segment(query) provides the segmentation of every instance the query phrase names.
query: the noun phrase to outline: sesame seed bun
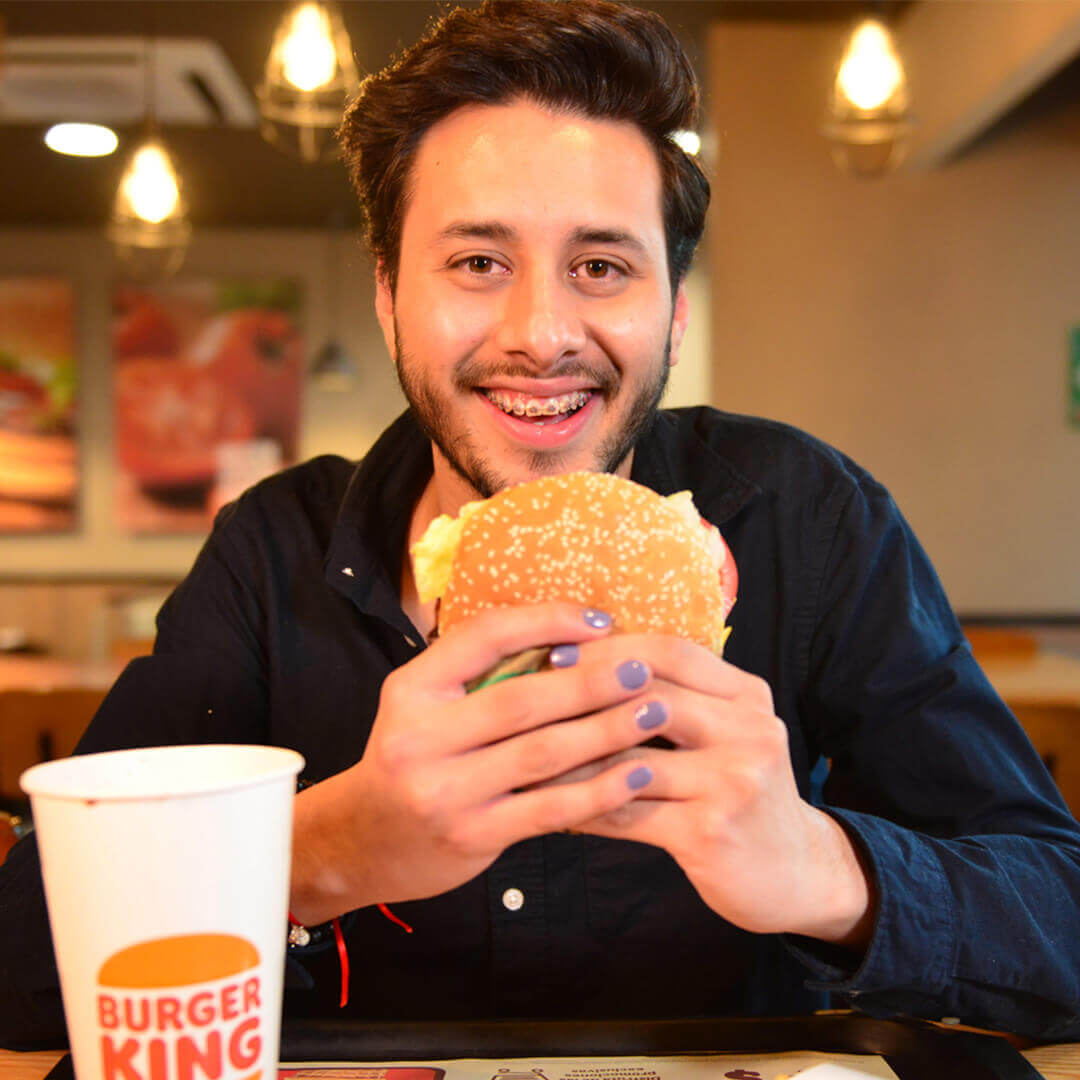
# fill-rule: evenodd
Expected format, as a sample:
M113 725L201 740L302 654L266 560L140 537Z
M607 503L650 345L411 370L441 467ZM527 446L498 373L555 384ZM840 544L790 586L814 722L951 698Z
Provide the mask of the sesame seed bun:
M413 549L414 570L421 599L440 598L438 629L442 634L459 621L486 608L566 599L611 614L617 631L671 634L688 638L720 654L729 631L724 622L735 598L736 567L717 529L701 520L687 491L666 498L641 485L609 474L579 472L548 477L509 488L487 500L466 505L457 519L438 518Z

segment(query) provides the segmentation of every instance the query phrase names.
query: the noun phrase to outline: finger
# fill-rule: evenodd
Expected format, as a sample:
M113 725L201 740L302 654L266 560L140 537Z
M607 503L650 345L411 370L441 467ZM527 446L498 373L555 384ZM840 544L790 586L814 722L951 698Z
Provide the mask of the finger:
M413 661L411 665L419 685L443 696L461 697L465 683L483 674L501 660L530 647L594 641L610 632L611 619L604 613L565 602L489 609L461 622Z
M522 839L575 828L583 822L611 813L635 798L648 787L652 777L648 767L632 761L622 763L587 781L574 784L536 789L504 796L461 818L456 825L454 841L466 850L503 850Z
M748 700L771 710L773 706L771 689L766 681L735 666L697 643L671 635L616 634L583 646L583 656L615 657L620 655L635 656L648 664L656 677L713 697Z
M459 749L464 750L495 742L554 723L599 712L631 699L639 698L650 690L651 670L632 657L609 663L601 660L586 664L579 663L576 643L563 643L552 652L551 669L507 680L479 691L454 706L458 713L448 738L457 737Z
M619 753L634 746L654 730L662 729L668 713L662 702L655 700L633 701L577 719L549 725L516 737L492 744L470 755L470 776L463 779L474 799L492 799L508 791L519 791L574 772L574 780L588 780L620 762Z

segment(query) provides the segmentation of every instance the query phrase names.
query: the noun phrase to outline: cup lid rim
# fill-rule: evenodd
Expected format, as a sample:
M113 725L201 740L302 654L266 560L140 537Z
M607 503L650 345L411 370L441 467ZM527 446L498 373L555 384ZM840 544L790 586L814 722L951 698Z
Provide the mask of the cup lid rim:
M73 756L36 764L19 776L19 786L29 797L85 802L90 800L110 803L196 797L263 784L291 775L295 776L305 765L302 754L288 748L257 744L209 743L136 748ZM226 757L242 757L252 763L256 755L264 757L264 763L246 774L226 774L207 768L212 761L219 763ZM162 787L166 765L177 771L169 777L170 787ZM199 769L199 758L203 759L203 770ZM141 775L132 775L141 768Z

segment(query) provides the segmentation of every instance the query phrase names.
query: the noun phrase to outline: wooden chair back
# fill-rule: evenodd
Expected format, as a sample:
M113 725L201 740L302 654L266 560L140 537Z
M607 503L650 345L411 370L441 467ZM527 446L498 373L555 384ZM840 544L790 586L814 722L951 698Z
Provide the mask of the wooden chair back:
M42 761L69 756L104 698L106 691L99 689L72 688L41 691L12 689L0 692L0 799L9 804L21 804L25 798L18 786L19 775L27 768Z

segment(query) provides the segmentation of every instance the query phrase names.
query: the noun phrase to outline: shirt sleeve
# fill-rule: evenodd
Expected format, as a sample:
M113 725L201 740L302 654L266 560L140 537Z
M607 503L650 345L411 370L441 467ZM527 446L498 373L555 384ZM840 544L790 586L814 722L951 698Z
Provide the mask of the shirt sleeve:
M1077 1038L1080 1029L1080 830L1019 724L987 681L971 654L929 560L887 493L867 478L847 499L821 574L816 628L811 642L806 714L831 767L824 791L827 810L842 824L860 851L877 890L872 939L861 958L793 936L787 944L814 975L810 986L843 994L861 1009L876 1015L907 1013L1005 1029L1041 1038Z
M242 582L229 566L235 563L224 517L200 554L191 573L166 602L158 619L158 634L153 655L132 661L118 678L79 743L76 754L135 747L207 742L258 743L268 741L265 667L260 646L264 616L256 588ZM66 1033L36 843L32 834L19 842L0 867L0 1046L23 1049L66 1045Z

